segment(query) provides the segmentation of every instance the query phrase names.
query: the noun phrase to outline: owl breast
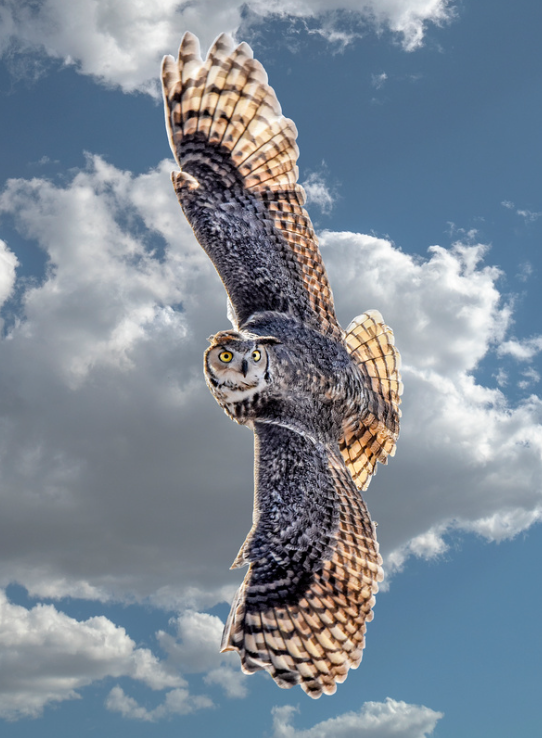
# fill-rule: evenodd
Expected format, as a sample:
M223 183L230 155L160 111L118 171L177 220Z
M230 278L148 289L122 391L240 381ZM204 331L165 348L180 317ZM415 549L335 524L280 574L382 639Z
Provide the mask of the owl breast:
M249 384L242 382L237 382L230 380L223 381L217 380L216 386L210 384L211 391L218 403L225 408L245 402L254 398L254 396L264 388L264 383L260 381Z

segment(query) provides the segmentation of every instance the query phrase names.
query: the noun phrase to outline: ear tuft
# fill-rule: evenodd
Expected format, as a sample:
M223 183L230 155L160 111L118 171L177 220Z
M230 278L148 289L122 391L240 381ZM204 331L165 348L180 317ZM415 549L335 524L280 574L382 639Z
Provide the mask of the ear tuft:
M273 345L280 344L283 342L277 338L273 336L257 336L257 343L261 345Z

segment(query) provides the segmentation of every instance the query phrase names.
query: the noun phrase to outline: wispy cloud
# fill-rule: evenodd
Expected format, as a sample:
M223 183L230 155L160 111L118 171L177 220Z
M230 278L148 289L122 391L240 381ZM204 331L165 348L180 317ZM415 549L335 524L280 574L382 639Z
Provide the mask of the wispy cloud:
M529 361L542 351L542 336L538 335L525 339L520 340L516 339L512 339L502 342L497 349L497 353L502 356L507 355L511 356L519 361Z
M335 196L325 180L325 176L326 168L324 163L322 171L309 173L307 179L301 183L305 191L307 199L307 205L314 205L320 209L323 214L328 215L331 211L335 203Z
M527 222L534 222L539 219L542 215L542 211L533 211L526 209L517 208L513 202L507 200L501 202L502 206L509 210L514 211L517 215L521 217Z
M371 85L377 89L381 89L388 78L388 75L384 72L377 74L371 74Z

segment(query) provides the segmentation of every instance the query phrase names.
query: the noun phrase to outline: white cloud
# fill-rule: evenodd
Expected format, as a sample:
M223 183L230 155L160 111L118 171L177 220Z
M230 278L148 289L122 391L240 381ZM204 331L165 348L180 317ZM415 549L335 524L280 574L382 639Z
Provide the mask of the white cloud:
M16 274L16 268L18 265L18 261L15 255L9 249L7 245L4 241L0 240L0 308L11 295L14 287ZM0 333L4 322L0 319Z
M107 84L118 85L125 91L141 90L155 95L160 58L165 54L175 52L184 31L190 30L198 35L205 50L220 32L237 32L242 26L242 14L245 7L253 11L253 19L277 16L317 20L325 36L333 43L341 33L333 24L333 14L342 11L361 21L372 23L378 28L388 28L399 35L405 48L410 51L422 43L426 26L430 23L441 24L453 16L449 0L364 0L252 0L246 2L238 0L157 0L152 3L130 0L45 0L38 4L21 3L17 0L6 0L0 9L0 51L12 56L20 52L28 53L23 66L39 69L39 53L61 60L66 64L76 64L81 73L91 75Z
M517 208L513 202L505 200L500 203L507 209L515 211L515 213L524 219L526 223L529 222L534 222L539 219L542 215L542 211L532 211L528 209Z
M248 692L246 684L247 676L238 670L227 666L222 666L209 672L204 678L205 683L211 685L216 684L223 688L227 696L231 698L243 698L247 696Z
M117 685L110 692L105 703L106 708L112 712L119 712L124 718L139 720L147 722L154 722L173 715L185 715L201 709L214 707L212 700L204 695L191 695L187 689L180 688L172 690L167 693L163 702L153 709L148 709L126 694L121 687Z
M0 564L0 584L16 580L37 596L148 599L159 605L200 607L230 598L243 573L226 571L251 524L253 450L251 433L230 423L208 394L200 369L207 336L226 326L224 291L205 254L196 243L173 194L169 180L170 161L137 178L95 159L62 188L44 180L12 180L0 200L0 206L23 234L38 241L50 260L44 282L23 292L24 313L3 340L0 356L0 401L4 410L0 436L0 481L4 495L0 526L5 555ZM498 289L500 271L482 263L488 249L476 244L431 248L427 260L403 253L389 241L359 234L326 232L321 240L343 326L363 310L378 307L394 330L404 361L403 427L396 457L378 475L366 495L389 567L400 567L408 555L432 557L446 550L445 533L454 528L477 532L494 541L513 536L539 519L541 506L542 401L534 395L512 408L502 392L476 382L472 373L489 352L505 343L512 316ZM169 641L170 655L186 670L199 663L219 683L229 662L218 660L215 649L221 628L219 620L188 620L178 622L178 637ZM182 628L195 635L198 623L207 629L194 654Z
M322 172L311 172L308 176L306 180L301 183L305 191L307 199L307 206L315 205L320 209L323 214L329 214L334 206L335 198L326 183Z
M3 495L2 533L7 552L0 567L0 582L21 581L33 594L57 597L66 595L106 599L128 593L141 598L150 594L171 605L183 594L190 597L215 589L214 599L221 597L225 584L223 570L208 577L211 561L233 559L235 544L225 536L205 538L205 533L227 528L233 516L232 500L252 497L252 454L250 433L232 437L227 421L208 394L200 369L207 336L226 325L225 298L218 278L192 234L173 195L169 178L171 163L136 179L95 159L63 189L43 180L11 180L0 200L0 209L13 215L17 227L26 237L36 239L50 259L47 274L42 285L26 287L23 316L2 342L0 392L4 418L0 431L1 478ZM243 460L242 470L231 473L232 497L219 495L200 472L214 462L237 456ZM239 538L250 520L250 502L238 523ZM163 259L154 256L152 248L164 248ZM226 590L232 592L237 577L232 576ZM151 234L140 221L155 229Z
M519 265L519 270L517 274L516 273L516 278L525 283L534 273L534 269L531 263L526 261Z
M273 738L398 738L424 738L432 734L439 719L443 718L443 713L435 711L427 707L414 705L388 698L383 703L368 702L357 712L349 712L328 720L321 722L306 730L296 730L292 725L292 718L297 709L291 706L277 707L273 709Z
M232 652L220 653L220 646L224 624L218 617L205 613L188 610L180 615L175 623L177 631L175 637L163 631L156 633L161 647L168 655L168 662L185 673L195 673L208 672L205 681L209 684L216 684L222 687L230 697L246 697L246 676L240 671L238 657Z
M148 649L138 648L122 627L118 627L105 617L96 617L80 622L59 611L52 605L37 605L30 610L8 602L4 592L0 592L0 717L14 719L23 716L38 716L46 704L79 698L77 690L101 678L126 676L144 683L153 690L181 687L184 682L175 671L161 663Z
M379 522L379 537L389 570L400 567L409 555L432 557L446 550L445 532L455 528L477 532L491 540L510 538L539 520L542 508L542 400L534 395L512 408L503 393L476 383L472 372L493 347L500 345L511 322L511 308L504 304L498 289L499 270L481 264L487 249L480 245L456 245L450 250L432 246L428 261L402 253L386 240L357 234L324 233L321 242L332 283L342 285L335 295L339 314L343 326L362 309L377 307L393 328L403 359L404 396L402 429L397 454L368 490L367 499L374 519Z
M380 89L384 84L388 78L388 75L384 72L377 74L371 74L371 83L376 89Z
M498 346L498 355L509 355L519 361L529 361L542 351L542 336L538 335L523 340L511 339L503 342Z
M539 383L540 379L540 373L531 367L531 368L524 370L521 374L523 378L522 380L518 382L518 386L522 389L527 389L533 385Z

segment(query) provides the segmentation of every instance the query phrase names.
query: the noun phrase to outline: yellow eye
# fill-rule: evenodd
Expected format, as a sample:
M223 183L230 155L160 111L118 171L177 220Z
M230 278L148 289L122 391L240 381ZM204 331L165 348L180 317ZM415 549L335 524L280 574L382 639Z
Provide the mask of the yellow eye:
M233 356L232 352L228 351L222 351L219 355L219 359L224 363L228 363L232 361L233 357Z
M258 350L254 350L252 353L252 358L255 362L259 362L261 358L261 352Z

